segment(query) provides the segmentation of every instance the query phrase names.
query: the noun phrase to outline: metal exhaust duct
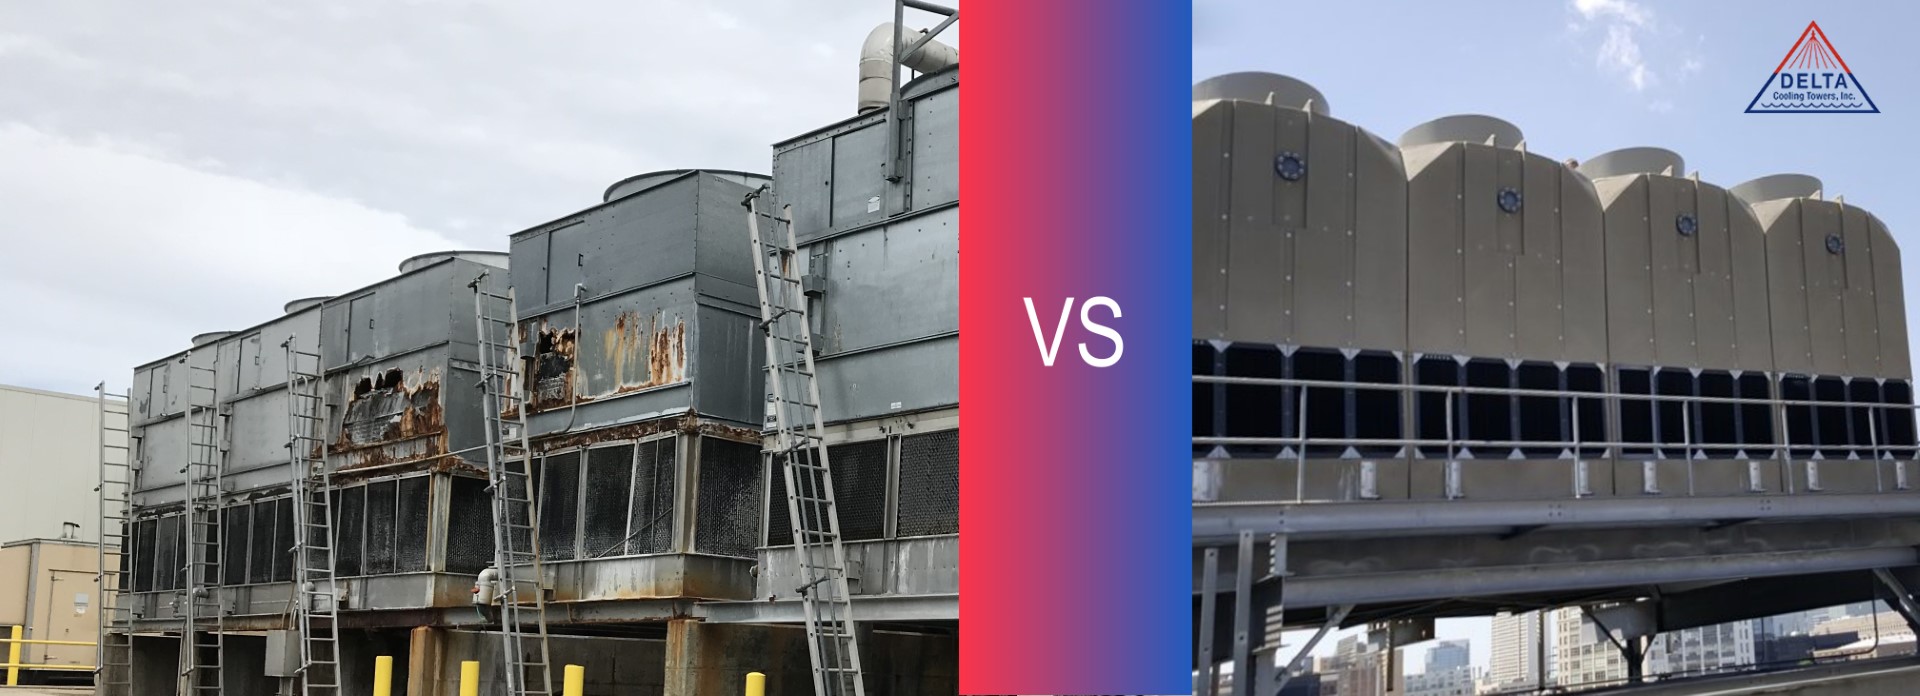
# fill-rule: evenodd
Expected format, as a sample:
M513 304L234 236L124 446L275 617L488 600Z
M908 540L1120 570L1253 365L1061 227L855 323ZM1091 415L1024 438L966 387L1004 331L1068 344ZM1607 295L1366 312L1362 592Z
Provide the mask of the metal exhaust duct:
M862 46L859 63L858 114L887 107L890 101L893 80L892 65L894 24L890 22L881 24L871 31ZM938 41L929 41L923 46L900 59L901 64L920 73L936 72L959 64L958 50ZM902 36L903 47L928 33L925 29L907 29Z
M284 305L284 312L290 314L298 312L321 304L334 296L316 296L298 299L289 302Z
M1206 79L1194 85L1192 100L1196 102L1211 100L1240 100L1306 110L1316 115L1329 115L1326 99L1318 90L1306 82L1281 74L1254 71L1225 74Z
M1681 177L1685 177L1685 165L1683 157L1674 151L1656 147L1629 147L1615 150L1600 154L1579 165L1576 171L1591 179L1637 174L1648 174Z
M1484 115L1467 114L1442 117L1413 127L1401 136L1398 142L1399 147L1403 149L1438 143L1463 142L1491 145L1504 148L1516 148L1524 139L1522 133L1518 127L1504 120Z
M448 259L459 258L498 268L506 268L509 256L506 252L475 250L451 250L422 254L406 259L399 264L399 272L405 274Z
M216 331L197 334L191 340L192 347L199 348L219 341L236 333L233 331Z
M1784 173L1759 177L1732 187L1729 192L1750 205L1772 200L1795 198L1820 198L1823 190L1823 182L1816 177L1802 174Z

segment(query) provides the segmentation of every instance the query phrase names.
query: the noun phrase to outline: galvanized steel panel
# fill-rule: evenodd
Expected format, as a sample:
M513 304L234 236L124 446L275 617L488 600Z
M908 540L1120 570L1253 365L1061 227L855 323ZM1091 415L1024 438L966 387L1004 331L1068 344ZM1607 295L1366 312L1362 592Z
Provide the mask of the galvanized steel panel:
M1226 337L1226 326L1229 187L1231 179L1231 121L1234 111L1230 102L1215 102L1193 116L1192 179L1193 292L1192 296L1193 336L1197 338L1217 339Z
M878 164L885 160L887 128L883 125L874 125L839 135L832 139L834 157L831 170L833 183L830 222L835 229L844 229L883 220L888 214L886 203L889 187Z
M700 413L757 428L762 425L764 412L764 334L758 330L759 315L704 305L696 309L694 328L697 342L690 363L695 389L694 404Z
M774 175L777 185L776 189L781 203L791 205L795 236L804 242L832 230L832 203L834 192L834 140L822 139L776 153L774 160Z
M818 362L823 415L828 422L856 420L954 405L958 403L957 336L911 343L880 350L854 354Z
M958 331L958 208L902 218L892 223L819 242L806 248L807 272L826 277L825 295L814 304L817 331L826 339L824 345L815 345L816 350L828 355L859 350ZM826 268L815 267L824 260Z
M911 181L913 185L912 209L923 209L929 206L959 200L958 149L959 89L950 89L929 94L908 103L912 112L910 149Z

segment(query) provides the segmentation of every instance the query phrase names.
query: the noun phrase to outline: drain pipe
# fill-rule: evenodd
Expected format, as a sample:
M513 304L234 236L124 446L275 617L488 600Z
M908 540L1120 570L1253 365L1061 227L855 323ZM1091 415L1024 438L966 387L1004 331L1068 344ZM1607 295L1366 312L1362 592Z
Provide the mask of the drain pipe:
M889 107L893 86L894 23L883 23L871 31L862 46L859 62L858 113ZM919 48L907 51L898 63L921 73L937 72L959 63L958 49L934 40L927 40ZM901 38L902 48L910 46L931 33L925 29L906 29Z

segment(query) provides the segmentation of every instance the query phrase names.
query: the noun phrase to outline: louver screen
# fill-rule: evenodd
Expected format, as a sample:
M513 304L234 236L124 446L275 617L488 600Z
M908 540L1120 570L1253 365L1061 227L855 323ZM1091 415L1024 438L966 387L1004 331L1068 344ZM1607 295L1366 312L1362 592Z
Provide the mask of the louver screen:
M695 545L698 552L752 558L759 529L760 491L760 446L713 438L703 438L700 445L699 490Z
M900 446L899 498L896 530L899 537L951 534L959 532L958 496L959 439L957 429L903 437Z

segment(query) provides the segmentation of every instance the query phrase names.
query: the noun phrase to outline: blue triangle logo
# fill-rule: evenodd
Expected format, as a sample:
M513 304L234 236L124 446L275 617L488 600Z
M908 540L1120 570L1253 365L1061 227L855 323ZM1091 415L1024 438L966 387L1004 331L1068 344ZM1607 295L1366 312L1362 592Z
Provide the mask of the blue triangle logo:
M1816 22L1811 22L1747 107L1746 113L1880 113L1878 108Z

